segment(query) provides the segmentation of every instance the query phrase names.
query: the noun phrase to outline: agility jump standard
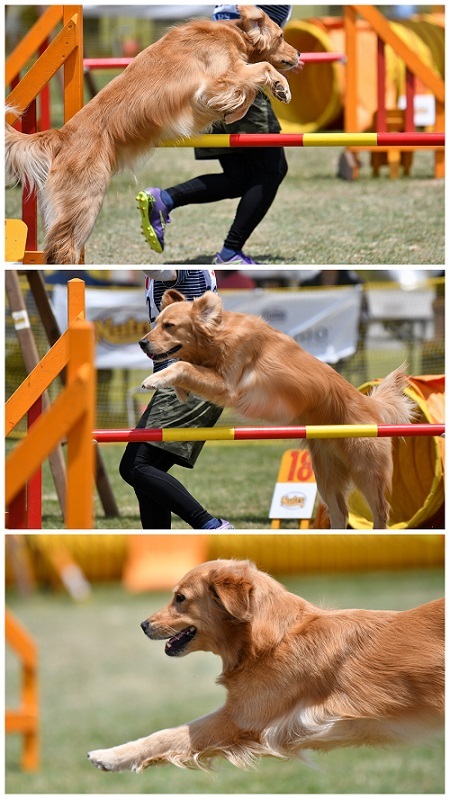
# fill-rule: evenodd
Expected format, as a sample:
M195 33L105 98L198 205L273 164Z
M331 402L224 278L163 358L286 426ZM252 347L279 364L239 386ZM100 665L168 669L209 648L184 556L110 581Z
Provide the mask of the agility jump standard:
M443 436L445 432L445 424L368 425L337 425L273 427L249 427L229 428L225 427L207 428L158 428L122 430L93 430L93 439L99 443L156 441L161 442L178 441L247 440L310 439L377 437Z
M362 133L309 133L287 134L255 134L249 133L237 134L205 134L190 138L161 142L160 147L204 147L211 148L218 147L222 148L245 147L342 147L428 147L433 148L445 146L445 133L419 133L413 132L387 133L378 132Z

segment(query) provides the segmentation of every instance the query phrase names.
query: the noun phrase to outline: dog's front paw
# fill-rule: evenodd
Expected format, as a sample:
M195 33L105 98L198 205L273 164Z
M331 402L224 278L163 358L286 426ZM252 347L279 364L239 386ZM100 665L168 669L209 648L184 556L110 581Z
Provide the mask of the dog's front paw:
M87 756L90 762L99 769L103 771L117 772L124 771L138 771L141 767L132 745L124 745L106 749L96 750L89 752Z
M152 374L144 380L142 384L142 388L149 390L157 389L160 388L167 387L168 383L160 376Z
M110 754L112 750L94 750L96 751L89 752L87 756L90 762L99 769L103 771L115 771L119 770L116 763L114 758Z
M287 83L276 82L272 86L272 92L274 97L280 101L287 104L291 102L291 94L289 86Z

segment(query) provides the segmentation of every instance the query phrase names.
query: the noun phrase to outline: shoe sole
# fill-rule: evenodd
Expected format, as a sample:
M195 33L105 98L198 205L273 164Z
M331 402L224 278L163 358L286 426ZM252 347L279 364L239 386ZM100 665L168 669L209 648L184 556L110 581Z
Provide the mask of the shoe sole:
M144 192L140 192L136 197L137 207L141 215L141 230L142 234L152 250L158 253L162 253L164 249L164 245L162 245L154 229L150 224L149 219L149 205L152 198Z

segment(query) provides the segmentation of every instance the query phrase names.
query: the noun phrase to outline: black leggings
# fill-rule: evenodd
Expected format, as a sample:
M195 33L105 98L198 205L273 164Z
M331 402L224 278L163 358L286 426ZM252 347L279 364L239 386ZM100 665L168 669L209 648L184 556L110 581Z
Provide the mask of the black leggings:
M176 207L192 204L213 202L229 198L241 197L233 223L223 245L235 251L241 251L248 238L267 213L275 198L279 186L286 175L288 167L283 148L249 148L248 150L230 153L218 158L223 170L222 173L202 175L179 185L167 189Z
M133 487L138 500L142 529L171 529L171 513L174 512L194 529L201 529L214 518L194 499L179 481L167 472L177 461L176 457L163 449L146 443L131 442L127 445L119 467L121 477Z

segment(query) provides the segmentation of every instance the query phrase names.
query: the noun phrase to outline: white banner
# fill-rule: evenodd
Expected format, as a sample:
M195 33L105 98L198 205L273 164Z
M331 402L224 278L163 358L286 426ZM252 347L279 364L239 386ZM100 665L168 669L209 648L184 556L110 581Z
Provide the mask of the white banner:
M358 285L346 288L312 289L300 289L296 291L243 291L223 296L224 305L226 309L260 316L275 328L293 337L300 346L322 361L333 364L355 352L357 347L359 322L362 294L362 287Z
M144 354L139 346L139 341L150 329L149 317L143 289L122 289L86 288L86 318L95 324L96 340L96 368L101 369L141 369L151 373L153 367L150 359ZM54 312L61 331L67 329L67 285L59 285L54 286L53 297Z
M258 315L275 328L290 335L306 350L321 360L333 364L355 352L357 345L362 290L360 286L317 290L303 289L296 291L275 291L257 290L222 293L222 299L226 310ZM151 362L141 351L138 342L149 330L149 320L143 289L120 289L86 288L86 317L96 325L96 368L101 369L121 368L151 370ZM53 293L54 312L62 332L67 328L67 285L55 285Z

